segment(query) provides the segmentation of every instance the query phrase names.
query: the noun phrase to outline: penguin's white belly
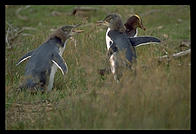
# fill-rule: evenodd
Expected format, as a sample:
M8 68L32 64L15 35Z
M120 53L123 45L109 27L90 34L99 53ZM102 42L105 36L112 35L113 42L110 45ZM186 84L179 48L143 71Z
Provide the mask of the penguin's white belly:
M111 67L111 71L114 75L116 73L118 64L118 60L117 53L116 52L112 54L109 60L110 62Z
M115 67L116 63L115 58L114 59L114 54L112 55L111 56L109 60L111 65L111 71L114 75L116 71L116 65Z
M53 87L54 79L57 69L56 63L55 65L53 62L51 69L49 80L48 89L46 90L51 91ZM59 54L61 57L65 49L66 44L67 40L64 44L64 47L59 49L60 53L59 51Z

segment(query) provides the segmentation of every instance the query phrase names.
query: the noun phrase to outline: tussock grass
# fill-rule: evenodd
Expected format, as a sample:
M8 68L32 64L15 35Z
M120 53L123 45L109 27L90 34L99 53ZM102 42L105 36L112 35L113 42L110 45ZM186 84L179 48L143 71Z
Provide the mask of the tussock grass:
M6 80L5 85L6 89L6 102L5 106L6 112L6 129L77 129L134 129L138 130L145 129L190 129L190 78L191 74L190 65L190 55L169 61L157 62L156 57L160 56L165 54L164 49L170 54L180 51L179 45L183 41L190 41L190 7L181 5L153 6L146 6L142 5L134 6L125 5L118 6L92 5L92 7L98 8L98 11L89 16L86 21L93 24L98 20L103 19L109 13L114 12L122 14L123 20L126 20L129 14L138 14L142 16L144 26L148 29L145 31L139 30L139 35L148 35L158 37L162 41L160 45L153 44L137 48L137 57L136 74L132 71L128 70L124 70L123 75L119 84L114 81L112 73L101 78L96 71L101 68L105 67L106 50L105 39L105 28L94 25L90 25L82 28L85 32L75 36L77 47L71 39L67 45L63 55L64 59L68 65L69 71L64 78L60 71L57 71L54 83L54 89L49 93L38 93L33 95L27 91L18 93L16 90L24 73L25 65L26 61L17 67L15 65L19 58L32 49L36 48L46 40L51 32L50 30L66 24L75 24L84 22L84 18L77 16L71 16L67 15L75 6L71 5L67 6L33 6L20 13L28 18L28 21L21 20L14 15L17 9L25 6L11 6L6 9L6 21L18 27L28 26L38 28L34 31L28 31L33 36L19 36L12 46L12 48L6 48L5 58L6 60ZM63 13L59 16L52 16L51 11L57 11Z

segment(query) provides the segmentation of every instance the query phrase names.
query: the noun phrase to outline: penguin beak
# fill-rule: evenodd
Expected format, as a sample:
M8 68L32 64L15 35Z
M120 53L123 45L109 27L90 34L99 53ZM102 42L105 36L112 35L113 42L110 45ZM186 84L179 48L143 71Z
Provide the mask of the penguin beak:
M73 28L71 32L71 35L75 35L73 34L84 32L84 31L85 30L75 29L81 25L82 24L76 24L78 25L73 25Z
M80 33L85 31L83 30L79 30L73 29L72 32L75 33Z
M102 25L104 22L105 21L99 20L101 21L97 21L96 24L98 26Z
M138 27L144 30L145 32L146 29L141 22L139 22Z

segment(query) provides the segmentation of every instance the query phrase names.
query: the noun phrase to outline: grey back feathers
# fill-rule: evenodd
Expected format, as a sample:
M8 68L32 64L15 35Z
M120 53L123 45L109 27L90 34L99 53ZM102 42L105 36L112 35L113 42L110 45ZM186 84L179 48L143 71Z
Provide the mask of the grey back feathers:
M133 48L128 36L124 33L122 33L118 31L114 30L110 30L108 33L108 35L111 39L113 42L114 43L112 45L116 46L119 50L125 50L125 53L127 60L131 63L134 57L135 60L136 56L136 53L134 48Z

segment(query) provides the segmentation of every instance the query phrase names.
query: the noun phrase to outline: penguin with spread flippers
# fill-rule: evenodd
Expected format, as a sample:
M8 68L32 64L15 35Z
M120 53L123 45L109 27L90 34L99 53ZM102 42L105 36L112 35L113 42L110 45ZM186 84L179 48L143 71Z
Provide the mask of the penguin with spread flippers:
M119 53L123 51L124 53L124 55L123 55L128 62L128 66L129 64L131 65L136 59L136 54L134 49L130 41L128 36L125 32L125 28L122 22L120 15L116 14L111 14L107 16L106 16L104 20L102 22L100 21L103 25L106 25L109 29L106 34L106 42L109 56L109 60L111 69L111 71L114 75L114 79L117 81L119 81L119 71L120 73L119 66L120 66L119 59ZM107 36L109 40L107 43Z
M160 40L154 37L134 37L136 33L136 31L134 32L130 27L125 27L126 25L123 25L120 15L116 14L110 14L102 21L98 21L99 24L102 24L107 26L108 28L106 34L106 43L108 51L109 61L110 61L111 71L114 75L114 79L116 80L120 79L115 75L115 70L119 70L117 66L119 66L119 63L117 59L119 51L125 50L125 56L128 62L132 64L133 60L136 60L136 52L135 47L144 43L153 42L160 42ZM131 24L133 25L134 30L138 27L145 29L142 24L139 20L135 22L134 23L127 23L127 26L128 26ZM100 70L100 74L102 75L106 69L102 69L104 70ZM127 30L127 28L130 28L130 30ZM131 31L131 34L128 33Z
M58 67L60 69L63 75L68 72L68 68L66 63L63 58L62 55L65 49L67 42L70 37L76 33L82 32L82 30L76 30L76 28L80 25L65 25L56 30L53 34L51 34L48 40L36 49L26 54L18 61L16 65L18 65L22 62L28 59L29 59L25 69L24 80L22 83L19 88L23 90L23 88L32 90L39 89L37 90L46 91L44 90L50 91L53 87L54 77Z

